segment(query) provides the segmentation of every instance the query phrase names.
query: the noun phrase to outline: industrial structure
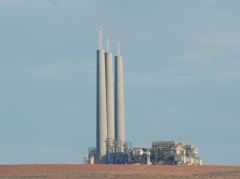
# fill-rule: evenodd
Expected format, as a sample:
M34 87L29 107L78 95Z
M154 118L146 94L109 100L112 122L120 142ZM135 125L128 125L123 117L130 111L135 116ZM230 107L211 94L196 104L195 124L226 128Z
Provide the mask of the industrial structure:
M198 150L195 146L187 144L184 144L180 142L172 141L155 141L157 142L152 142L151 157L151 161L153 164L170 165L182 165L186 164L191 165L202 165L202 160L201 158L197 156L198 152Z
M96 138L96 147L89 148L88 155L84 158L85 163L92 164L96 163L99 164L135 164L158 165L202 165L202 161L200 157L197 156L198 152L198 149L192 145L174 141L160 141L152 142L152 147L148 148L132 148L132 143L125 140L125 128L124 105L123 68L123 58L120 49L120 42L118 45L118 51L115 57L115 76L113 70L113 56L110 47L110 36L107 34L106 51L102 48L102 32L100 29L99 34L99 47L97 51L97 95Z

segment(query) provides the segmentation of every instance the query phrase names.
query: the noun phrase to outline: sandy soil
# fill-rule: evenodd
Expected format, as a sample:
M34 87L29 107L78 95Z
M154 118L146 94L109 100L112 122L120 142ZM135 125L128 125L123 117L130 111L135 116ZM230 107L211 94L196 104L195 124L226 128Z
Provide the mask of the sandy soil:
M61 165L0 165L0 179L4 178L5 179L26 179L30 178L37 179L78 179L76 178L83 179L83 178L90 179L116 178L119 179L138 179L136 178L145 179L209 179L240 179L240 166L147 166L139 165L141 166L131 165L84 165L65 164Z

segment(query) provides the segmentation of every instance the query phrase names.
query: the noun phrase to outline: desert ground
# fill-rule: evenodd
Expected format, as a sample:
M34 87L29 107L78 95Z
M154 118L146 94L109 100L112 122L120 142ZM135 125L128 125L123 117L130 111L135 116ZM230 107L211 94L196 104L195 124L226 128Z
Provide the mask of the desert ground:
M129 165L93 165L71 164L47 165L0 165L0 179L65 179L103 179L107 178L126 179L190 179L240 179L240 166L159 166Z

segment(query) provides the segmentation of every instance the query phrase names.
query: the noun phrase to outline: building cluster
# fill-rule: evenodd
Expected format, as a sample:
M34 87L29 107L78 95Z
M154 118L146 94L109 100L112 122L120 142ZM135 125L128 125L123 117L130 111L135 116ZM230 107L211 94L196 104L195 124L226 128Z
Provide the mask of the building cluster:
M107 151L105 160L105 164L123 164L146 165L202 165L202 159L198 155L198 150L195 146L188 144L184 144L180 142L172 141L156 141L152 143L152 148L142 148L140 147L136 148L132 148L132 143L125 143L122 150L116 147L118 145L112 145L111 148ZM89 152L85 159L85 163L92 164L96 163L96 148L89 148ZM110 147L107 143L106 142L106 146Z
M97 101L96 134L96 147L89 148L88 155L84 158L84 162L88 164L134 164L157 165L202 165L202 161L200 157L198 157L198 149L192 145L174 141L160 141L152 142L152 146L149 148L133 148L131 143L125 141L125 130L124 107L123 78L123 58L120 52L120 43L118 46L118 51L114 63L115 69L113 74L113 60L112 53L110 49L110 37L107 36L106 52L102 47L102 31L99 32L99 48L97 51Z
M185 165L183 164L192 165L202 165L202 159L196 154L198 154L198 150L195 146L188 144L184 144L180 142L172 141L155 141L157 142L152 142L151 157L151 163L156 165L160 164L161 165Z

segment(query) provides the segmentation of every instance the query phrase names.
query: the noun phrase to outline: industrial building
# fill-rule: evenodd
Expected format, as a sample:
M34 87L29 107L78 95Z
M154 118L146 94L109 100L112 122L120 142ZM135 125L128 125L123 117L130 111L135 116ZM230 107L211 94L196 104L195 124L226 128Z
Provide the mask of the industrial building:
M198 149L192 145L174 141L160 141L152 142L152 146L149 148L145 148L139 147L133 148L131 142L126 142L125 137L125 123L124 110L123 63L123 58L120 49L120 42L118 45L118 51L113 63L113 56L110 47L110 36L107 34L106 52L102 46L102 32L100 29L99 34L99 47L97 51L97 102L96 109L97 107L96 126L96 147L89 148L88 155L84 158L85 163L92 164L134 164L157 165L202 165L202 161L200 157L197 156L198 152ZM114 63L115 69L113 73L113 65Z
M171 165L185 165L183 164L192 165L202 165L202 161L200 157L197 156L198 152L198 150L195 146L187 144L184 144L180 142L172 141L155 141L157 142L152 142L151 156L151 160L152 164Z

